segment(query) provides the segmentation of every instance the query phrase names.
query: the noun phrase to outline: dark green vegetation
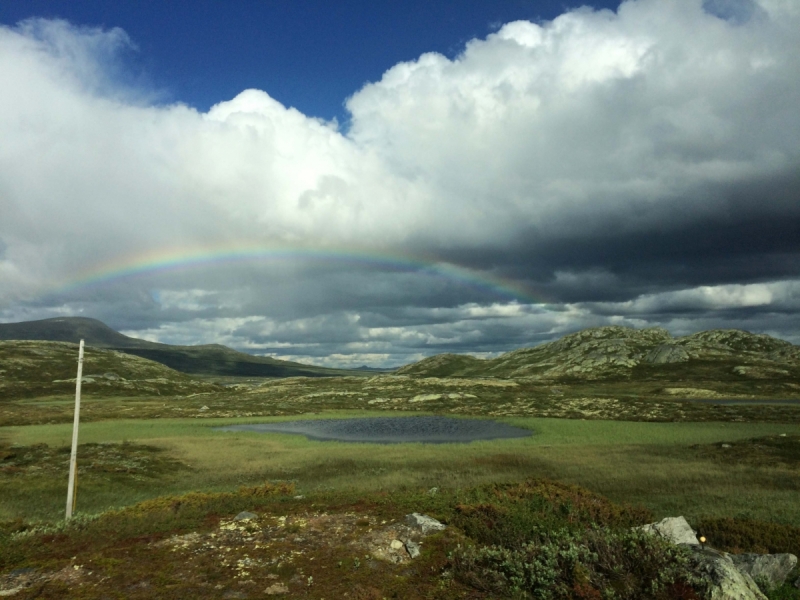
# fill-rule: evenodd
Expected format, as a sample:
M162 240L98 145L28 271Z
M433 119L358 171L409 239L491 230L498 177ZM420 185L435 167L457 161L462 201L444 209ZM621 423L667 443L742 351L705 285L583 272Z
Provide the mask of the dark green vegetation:
M549 598L601 598L601 591L613 590L615 599L697 597L694 588L701 592L701 584L690 573L690 553L631 528L651 521L653 515L646 510L613 504L580 488L539 480L514 485L494 486L478 491L478 502L457 505L451 520L472 543L454 553L455 576L476 588L503 596Z
M297 376L316 377L346 375L355 373L348 370L330 369L242 353L218 344L191 346L178 346L151 342L123 335L94 319L78 317L64 317L25 322L0 324L0 340L25 340L69 342L77 345L82 338L88 346L114 350L154 361L181 372L196 375L259 377L284 377Z

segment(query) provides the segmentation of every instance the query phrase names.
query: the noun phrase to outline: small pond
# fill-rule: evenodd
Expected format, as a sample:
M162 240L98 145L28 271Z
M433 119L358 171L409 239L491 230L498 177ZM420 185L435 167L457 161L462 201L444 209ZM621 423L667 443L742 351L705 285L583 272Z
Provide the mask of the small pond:
M460 419L436 416L413 416L411 417L389 417L287 421L272 423L233 425L213 429L225 431L247 431L267 433L301 434L311 440L326 441L363 442L384 444L403 443L466 443L470 441L528 437L533 431L490 420L476 419Z

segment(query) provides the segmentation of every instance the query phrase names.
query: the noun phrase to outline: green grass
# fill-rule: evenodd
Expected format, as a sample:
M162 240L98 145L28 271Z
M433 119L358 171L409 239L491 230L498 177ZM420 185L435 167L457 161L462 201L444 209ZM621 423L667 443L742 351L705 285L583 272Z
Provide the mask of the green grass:
M731 461L716 448L723 442L734 444L753 438L798 433L798 427L766 423L657 423L508 418L508 423L533 429L536 434L530 438L436 445L422 444L383 445L308 441L304 436L213 431L214 425L275 420L274 419L178 419L102 421L82 424L80 441L84 444L133 442L159 448L180 467L144 482L122 476L111 486L82 477L79 505L80 511L95 512L161 495L199 490L227 490L268 480L292 480L301 492L346 490L367 493L422 487L455 489L538 476L581 485L617 501L643 504L660 517L684 513L688 518L738 516L800 525L800 504L796 500L800 485L797 467L786 463L765 464ZM3 518L26 517L57 519L62 514L67 470L58 476L3 479L0 512ZM72 426L58 424L0 428L0 440L25 446L44 443L56 449L70 444ZM380 414L360 411L346 413L328 412L311 418Z
M615 585L620 597L639 598L656 573L664 579L661 598L690 597L692 581L679 550L629 531L631 525L681 513L724 548L740 551L794 550L800 542L800 433L797 426L773 423L674 423L507 417L505 422L534 430L533 437L457 444L415 444L385 445L310 441L299 435L215 431L212 426L295 419L289 416L268 418L115 419L82 423L79 452L78 517L72 526L63 528L71 424L0 427L0 570L34 568L37 577L24 592L43 598L104 598L110 590L129 598L176 597L214 598L245 591L256 594L280 580L297 596L373 598L408 597L485 599L552 589L554 598L597 597L596 590ZM422 556L407 567L376 561L351 546L372 530L414 511L424 512L452 524L442 536L425 540ZM241 509L257 512L269 549L245 537L222 542L223 526ZM260 564L251 575L260 587L246 589L231 563L255 560ZM212 545L185 550L163 544L174 534L187 534ZM385 411L350 410L304 415L313 419L387 415ZM307 519L332 519L341 529L305 530ZM769 598L799 599L789 583ZM275 562L278 556L293 556L292 562ZM65 571L84 585L69 583ZM274 525L282 514L286 525Z
M771 423L663 423L535 418L504 418L498 420L535 431L531 438L491 442L503 444L519 443L528 446L559 445L607 445L634 444L665 445L719 442L780 433L800 433L800 426ZM267 435L253 432L214 432L214 427L232 424L276 422L299 419L328 419L388 416L384 411L329 411L313 414L266 418L198 419L160 419L156 420L120 419L81 424L81 441L95 442L191 436L221 439L240 438L259 440L279 438L286 441L293 440L301 445L316 447L343 446L379 448L384 446L307 441L303 436L272 434ZM0 438L7 438L13 443L27 444L40 443L69 443L72 435L72 424L0 427ZM460 448L476 447L488 442L475 442L467 445L456 445ZM418 445L433 449L436 445L402 444L402 449ZM395 413L390 416L408 416L426 413Z

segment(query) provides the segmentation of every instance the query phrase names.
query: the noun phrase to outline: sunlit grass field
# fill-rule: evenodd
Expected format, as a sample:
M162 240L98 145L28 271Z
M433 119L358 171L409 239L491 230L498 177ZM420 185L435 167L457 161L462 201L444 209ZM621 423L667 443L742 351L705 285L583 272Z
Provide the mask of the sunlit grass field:
M441 489L467 488L490 482L516 481L529 477L543 477L583 486L615 501L647 506L659 517L682 514L691 519L718 516L737 516L800 525L800 457L785 454L779 457L753 438L796 439L800 427L773 423L661 423L533 418L507 418L502 421L533 430L531 438L474 442L467 444L402 444L388 445L310 441L299 435L215 431L212 427L234 423L288 420L277 418L241 418L237 419L201 419L112 420L84 423L80 431L78 512L95 513L163 495L193 491L223 491L267 481L293 481L299 495L336 491L352 495L437 487ZM57 520L63 517L71 424L0 427L0 441L9 453L47 443L51 468L28 469L0 474L0 519ZM386 416L386 412L331 411L304 418ZM153 449L146 455L139 452L136 464L127 464L124 457L142 446ZM113 448L116 458L103 460Z

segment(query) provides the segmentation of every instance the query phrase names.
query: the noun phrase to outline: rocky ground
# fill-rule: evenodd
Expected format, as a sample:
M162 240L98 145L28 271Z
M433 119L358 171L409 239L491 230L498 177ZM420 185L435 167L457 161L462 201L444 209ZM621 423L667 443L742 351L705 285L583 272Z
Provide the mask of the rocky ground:
M677 378L684 377L697 380L711 379L734 382L737 378L796 381L800 375L800 349L786 341L738 330L710 330L675 339L663 328L635 329L617 325L583 330L556 341L507 353L495 359L482 360L454 355L439 355L399 369L396 373L421 376L472 377L496 377L508 379L559 380L589 380L658 378L662 376Z
M771 404L772 399L797 398L800 385L784 381L673 381L631 380L596 382L535 382L518 380L424 377L405 375L380 375L375 377L313 378L292 378L272 380L243 380L226 388L206 383L164 383L174 392L172 396L148 393L104 396L100 391L92 393L92 383L85 386L80 418L85 421L120 418L221 418L299 415L332 410L411 412L502 417L541 417L646 421L759 421L800 423L800 404ZM0 426L72 422L73 391L69 394L17 399L4 397L0 401ZM754 404L715 404L696 400L736 399ZM135 381L132 385L156 385L146 381ZM182 384L186 386L182 393L176 392Z
M194 593L223 598L250 598L274 596L325 598L375 598L376 586L365 583L374 578L407 578L414 559L419 558L426 539L435 529L425 529L412 518L391 522L373 515L350 511L338 513L316 511L299 514L277 515L244 511L234 517L220 519L216 526L205 531L174 535L153 541L140 540L135 553L148 553L149 563L154 559L171 564L170 572L143 573L138 568L135 576L121 578L115 568L123 559L118 551L111 551L112 556L100 556L89 553L72 557L67 565L57 570L15 568L0 579L0 597L47 597L58 590L70 597L93 597L121 584L126 598L158 597L171 587L174 593ZM437 521L429 520L443 529Z
M84 394L88 396L181 396L212 391L220 391L221 387L213 383L188 376L168 368L159 363L116 351L87 347L85 351L82 385ZM74 394L76 380L78 349L77 345L65 342L33 341L0 341L0 402L4 401L70 394Z
M616 589L616 599L761 600L798 598L796 558L788 552L800 542L800 528L785 527L758 541L768 547L779 545L773 554L731 554L715 549L681 517L641 526L648 511L614 504L583 489L538 479L447 495L437 490L345 500L297 496L289 484L240 489L238 493L198 494L158 499L65 526L16 529L4 523L0 559L0 596L22 599L45 598L262 598L271 597L370 600L386 598L475 599L534 597L544 600L603 597L599 590ZM424 506L443 520L407 510L409 505ZM712 532L716 546L726 547L725 528Z

